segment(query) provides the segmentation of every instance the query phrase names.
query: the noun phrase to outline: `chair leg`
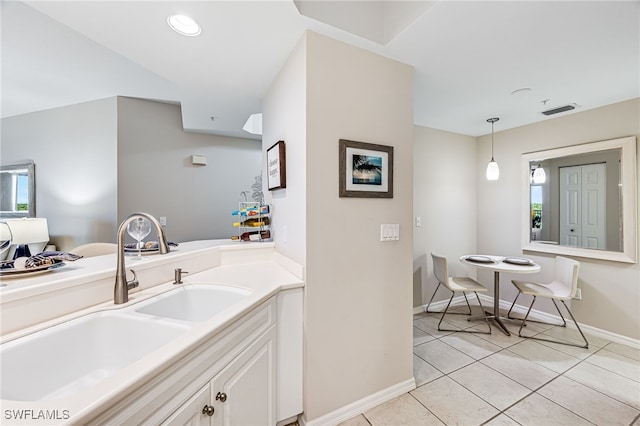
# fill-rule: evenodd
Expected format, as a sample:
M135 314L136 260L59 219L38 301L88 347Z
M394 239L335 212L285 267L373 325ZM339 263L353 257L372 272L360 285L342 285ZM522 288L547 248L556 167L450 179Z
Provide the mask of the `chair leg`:
M454 298L455 292L452 292L451 298L450 298L446 308L443 312L440 320L438 324L438 330L441 331L462 332L478 334L491 334L491 329L483 307L477 294L477 292L474 292L480 304L485 320L489 326L489 331L466 330L460 329L445 329L440 327L442 323L453 298ZM462 293L466 296L466 295L465 292Z
M588 342L578 323L575 319L571 311L567 306L564 300L562 300L562 302L565 308L571 317L572 321L574 322L584 341L585 345L580 347L587 348L588 348Z
M438 313L440 312L429 311L429 308L437 292L441 285L441 284L439 281L438 284L432 295L430 300L425 309L425 312L428 313Z
M429 308L439 288L442 283L438 282L438 285L432 295L430 300L425 309L426 314L427 313L442 313L445 311L430 311ZM453 312L449 314L466 315L471 315L472 311L469 303L465 293L463 292L464 297L469 310L469 312L468 313L460 312Z
M571 311L566 304L563 299L562 302L581 335L584 341L584 345L576 344L557 340L547 339L539 337L533 336L526 336L521 333L524 326L535 302L536 298L537 297L533 296L533 300L523 320L518 333L519 337L542 341L545 341L569 346L573 346L583 348L588 348L588 342L578 323L573 315ZM565 327L566 323L561 313L561 318L562 316ZM557 309L558 307L556 304L554 299L552 299ZM561 326L560 324L555 326ZM560 312L558 308L559 314Z
M551 299L563 322L562 327L566 327L566 321L559 308L555 300L553 299ZM564 301L562 301L563 303L564 305ZM566 305L565 303L565 307L566 309Z
M510 319L517 319L519 318L511 317L510 315L514 306L515 306L517 300L520 294L520 292L518 292L507 314L507 318Z
M438 330L441 331L449 331L451 330L447 330L441 329L441 324L453 299L455 294L453 291L452 294L450 298L444 311L442 311L442 315L438 324Z
M518 332L519 337L528 338L529 338L529 336L525 336L521 334L522 329L526 324L527 319L534 304L536 299L536 296L533 296L533 299L531 304L525 316L522 321L521 325ZM515 301L514 299L514 303L515 305Z
M529 322L533 322L537 323L546 324L565 327L566 326L566 322L564 317L560 311L554 299L551 299L559 314L561 318L563 323L561 324L552 324L544 321L532 320L528 320ZM507 314L507 318L513 320L522 320L522 318L515 317L511 316L511 314L512 310L515 305L517 300L521 293L519 292L518 292Z
M491 327L485 311L477 292L474 292L478 301L480 308L484 315L484 319L489 329L488 334L491 334Z

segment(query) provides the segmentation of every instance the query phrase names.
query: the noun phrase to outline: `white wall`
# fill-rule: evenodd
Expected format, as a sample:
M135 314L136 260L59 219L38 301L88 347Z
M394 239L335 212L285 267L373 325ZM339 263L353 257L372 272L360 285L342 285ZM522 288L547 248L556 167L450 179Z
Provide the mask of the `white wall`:
M287 188L267 192L267 177L263 176L265 191L271 201L273 210L271 231L275 241L277 251L301 264L305 264L306 252L306 184L307 180L306 159L307 152L306 119L306 86L307 82L306 53L306 36L303 36L290 55L286 63L272 84L263 101L263 142L264 162L266 165L266 150L279 140L285 141Z
M288 231L289 243L285 243L279 226L275 237L278 249L303 259L306 272L305 304L304 409L306 422L313 422L365 397L412 379L411 294L411 271L413 235L411 225L413 186L412 68L369 52L308 32L291 56L265 99L265 147L279 138L287 140L287 190L273 195L277 221L284 217L289 224L296 215L306 215L306 232L299 241ZM394 199L338 198L338 141L342 138L394 146ZM379 235L381 223L400 223L401 241L380 243ZM306 123L306 136L300 136L301 123ZM306 187L292 186L304 181L306 175Z
M131 213L143 211L158 217L163 216L167 218L166 235L169 240L180 241L226 238L238 233L238 228L233 228L232 223L237 220L230 213L237 209L241 191L250 190L256 176L261 174L263 166L260 141L186 132L182 130L180 106L131 98L118 97L118 221L122 220ZM191 155L201 155L207 157L207 166L191 165Z
M413 268L414 274L414 306L421 306L427 304L437 285L433 272L431 253L435 252L444 256L449 260L449 270L452 275L463 275L468 273L457 259L462 255L476 252L477 226L482 226L476 223L477 214L476 199L477 159L476 138L415 125L414 133L414 217L421 217L422 227L416 227L414 222ZM450 297L447 291L441 289L434 300L439 300Z
M520 155L525 153L628 136L640 137L640 98L628 101L550 119L534 124L505 131L499 131L500 122L496 123L495 146L495 158L500 167L500 181L488 182L484 177L485 167L490 158L490 134L478 139L477 170L477 252L505 255L522 255L520 236L521 215L521 174ZM601 329L640 340L640 264L628 264L580 258L581 267L579 280L583 301L572 300L572 309L579 322ZM528 252L526 256L541 264L543 271L534 277L544 281L551 279L553 256ZM515 297L515 291L510 283L511 276L501 274L501 298L510 301ZM479 273L479 280L492 290L492 274ZM535 303L538 308L546 307L547 312L553 313L553 306Z
M110 98L2 119L1 162L5 164L28 159L35 161L36 177L36 216L47 218L51 240L60 249L66 250L90 241L112 241L116 231L117 207L117 178L116 153L117 149L116 114L116 98Z

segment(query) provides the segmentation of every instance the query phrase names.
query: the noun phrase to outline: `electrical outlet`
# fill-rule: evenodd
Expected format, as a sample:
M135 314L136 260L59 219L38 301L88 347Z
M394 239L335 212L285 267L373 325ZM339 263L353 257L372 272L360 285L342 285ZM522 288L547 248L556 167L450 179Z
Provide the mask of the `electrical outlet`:
M422 222L421 217L417 216L415 219L415 225L416 227L420 227L422 226Z
M162 216L160 218L159 216L159 221L161 226L166 226L167 224L167 218Z
M576 289L576 295L575 293L574 299L578 300L582 300L582 298L581 289L579 288Z

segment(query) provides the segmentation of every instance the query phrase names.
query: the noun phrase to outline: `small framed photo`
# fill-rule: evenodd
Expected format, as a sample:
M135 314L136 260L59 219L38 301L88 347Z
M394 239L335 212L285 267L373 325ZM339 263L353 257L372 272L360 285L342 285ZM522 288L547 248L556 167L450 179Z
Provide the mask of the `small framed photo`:
M339 139L339 197L393 198L393 147L341 139Z
M282 189L286 187L286 167L285 146L285 142L281 140L277 142L269 148L267 150L267 176L268 190Z

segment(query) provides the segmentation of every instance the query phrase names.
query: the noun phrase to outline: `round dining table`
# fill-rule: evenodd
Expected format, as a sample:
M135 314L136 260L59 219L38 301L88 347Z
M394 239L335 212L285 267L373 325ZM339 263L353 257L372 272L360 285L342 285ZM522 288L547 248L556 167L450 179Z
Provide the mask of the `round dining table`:
M542 267L529 259L518 257L511 257L474 254L476 255L464 255L459 258L461 263L481 269L487 269L494 272L494 303L493 312L486 311L487 319L492 319L506 335L510 336L510 333L504 324L501 319L509 319L500 315L499 307L500 299L500 272L518 274L536 273L540 271Z

